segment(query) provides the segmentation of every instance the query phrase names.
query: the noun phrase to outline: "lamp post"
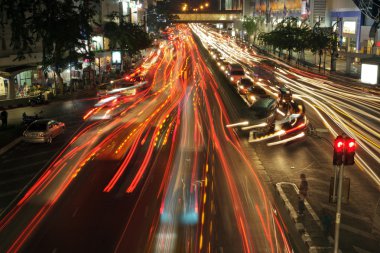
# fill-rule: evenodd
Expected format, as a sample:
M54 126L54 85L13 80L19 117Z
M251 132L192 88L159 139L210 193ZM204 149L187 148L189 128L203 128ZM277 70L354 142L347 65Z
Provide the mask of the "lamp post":
M338 47L338 35L336 31L335 30L339 27L338 25L341 21L342 23L342 18L338 18L336 23L332 26L332 43L331 59L330 70L331 72L336 71L336 62ZM336 27L334 30L334 26L336 26Z

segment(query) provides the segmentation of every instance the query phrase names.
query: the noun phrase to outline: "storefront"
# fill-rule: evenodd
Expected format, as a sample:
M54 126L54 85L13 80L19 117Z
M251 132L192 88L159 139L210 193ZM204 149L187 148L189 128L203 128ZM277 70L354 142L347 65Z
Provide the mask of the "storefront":
M340 44L340 50L347 52L353 52L351 53L359 52L361 48L360 42L361 40L360 35L361 35L362 15L360 11L344 11L340 12L331 12L331 26L337 26L337 30L339 34L340 38L339 42Z

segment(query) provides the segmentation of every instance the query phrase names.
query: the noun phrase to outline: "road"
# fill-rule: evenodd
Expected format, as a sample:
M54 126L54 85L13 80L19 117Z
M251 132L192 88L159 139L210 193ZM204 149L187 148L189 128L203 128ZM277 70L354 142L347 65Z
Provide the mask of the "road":
M8 111L9 115L9 125L17 125L21 123L22 115L24 112L28 115L33 115L42 111L40 115L45 118L50 118L66 123L66 129L65 133L55 138L52 144L48 145L35 144L22 142L7 152L0 156L0 183L1 187L0 200L0 210L4 209L20 192L25 186L44 166L48 164L50 160L62 147L83 124L82 116L93 106L96 100L92 99L76 99L78 100L62 101L53 102L47 105L32 107L17 108Z
M34 184L0 222L0 252L126 252L182 252L187 251L252 252L277 251L292 252L287 240L287 233L281 218L273 205L273 199L253 168L234 131L225 127L230 121L228 112L219 93L219 85L205 63L187 27L181 26L172 32L177 39L168 43L162 43L159 49L142 64L147 71L147 80L151 84L150 88L132 97L114 99L105 113L119 112L112 117L101 120L97 117L87 117L88 123L54 159Z
M313 127L320 129L327 129L329 133L318 133L285 145L268 147L265 142L249 143L246 138L241 139L244 149L257 154L271 179L271 183L288 182L299 184L299 173L305 173L309 179L310 194L309 199L313 207L317 209L320 214L323 209L329 211L333 216L336 206L328 202L329 196L330 178L333 174L332 157L332 142L335 136L343 132L356 139L358 146L356 157L356 165L347 167L344 175L351 180L350 195L349 203L343 205L341 247L344 252L356 252L353 247L359 247L370 252L375 252L378 248L379 235L374 233L380 224L374 222L378 219L379 201L380 150L379 145L380 113L378 109L380 104L380 98L379 94L364 91L360 87L350 86L342 82L333 82L322 76L298 70L274 59L247 52L241 48L234 42L224 38L216 31L205 26L192 25L192 29L200 38L205 48L209 45L220 50L228 61L242 64L247 72L258 74L260 79L256 82L273 95L278 91L274 84L280 83L285 84L293 90L296 98L302 100L306 106L306 113ZM226 105L230 110L229 115L235 115L235 123L245 119L245 114L240 113L246 106L230 85L230 93L225 101L233 99L232 103ZM239 107L233 111L233 107Z

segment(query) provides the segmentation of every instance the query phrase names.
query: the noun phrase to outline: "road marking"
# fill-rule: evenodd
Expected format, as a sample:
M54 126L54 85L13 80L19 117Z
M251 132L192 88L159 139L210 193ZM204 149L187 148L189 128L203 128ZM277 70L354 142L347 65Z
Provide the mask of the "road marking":
M359 253L370 253L372 252L363 249L356 246L353 246L354 250Z
M1 174L14 171L21 170L27 168L29 168L36 165L40 164L44 164L48 161L46 160L42 160L44 161L41 161L33 163L20 166L11 168L12 169L0 170L0 174Z
M21 177L14 178L7 180L2 180L0 181L0 185L5 185L11 183L17 182L18 181L25 180L25 178L29 178L29 179L33 177L34 175L35 177L35 173L31 173L33 174L28 174L20 176Z
M14 161L20 161L20 159L24 159L31 158L37 156L39 156L45 154L53 153L55 152L50 149L47 151L43 151L36 153L35 153L31 155L23 156L18 158L6 159L0 162L3 163L8 163Z
M77 214L79 209L80 208L76 208L72 216L73 219Z
M341 229L343 229L347 231L360 236L365 237L372 240L376 240L376 237L372 234L367 232L353 227L345 224L343 223L340 224Z
M346 216L350 216L349 217L354 219L363 221L367 223L371 223L371 221L369 217L365 217L361 216L356 213L350 212L345 210L341 210L341 213ZM336 211L336 208L327 204L321 203L319 204L324 208L334 212Z
M8 197L12 195L18 194L21 190L20 188L20 190L16 190L5 192L0 194L0 198Z

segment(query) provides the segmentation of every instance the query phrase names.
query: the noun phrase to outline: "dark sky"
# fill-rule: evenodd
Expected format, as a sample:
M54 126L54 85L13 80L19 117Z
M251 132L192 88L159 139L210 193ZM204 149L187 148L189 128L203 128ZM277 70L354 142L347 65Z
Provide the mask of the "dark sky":
M183 3L187 3L191 8L199 8L199 7L203 2L203 4L207 2L209 3L209 10L217 11L219 6L219 0L211 0L207 1L195 0L171 0L170 2L172 6L170 6L174 9L180 10Z

